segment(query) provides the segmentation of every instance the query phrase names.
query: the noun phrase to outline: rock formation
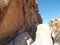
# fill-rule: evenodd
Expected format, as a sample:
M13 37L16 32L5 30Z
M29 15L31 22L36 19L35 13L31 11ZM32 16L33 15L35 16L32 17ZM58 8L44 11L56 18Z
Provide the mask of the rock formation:
M60 17L58 17L56 18L51 20L49 24L53 31L55 35L54 40L55 45L57 43L60 45Z
M12 39L20 32L28 32L34 41L36 29L36 25L38 24L41 24L42 22L41 14L40 16L38 13L38 4L34 1L36 0L9 0L9 3L6 4L9 6L4 6L6 5L2 6L2 8L0 8L0 45L5 45L6 44ZM5 0L3 0L3 1L4 1ZM6 0L6 1L7 1L8 0ZM3 5L3 2L2 3ZM1 4L0 5L1 7ZM0 1L1 2L1 0Z
M35 42L34 42L30 45L53 45L53 42L51 36L52 33L50 29L49 25L44 24L40 24L38 25L37 25L36 38Z

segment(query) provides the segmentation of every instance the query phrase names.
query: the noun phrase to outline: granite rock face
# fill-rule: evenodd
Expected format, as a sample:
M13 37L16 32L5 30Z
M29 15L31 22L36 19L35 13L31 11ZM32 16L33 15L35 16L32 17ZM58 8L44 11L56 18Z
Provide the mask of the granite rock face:
M52 26L52 29L55 35L54 39L54 43L58 43L58 45L60 45L60 17L58 17L56 18L51 20L49 24L50 26L51 28Z
M10 41L7 45L27 45L27 40L31 38L32 41L31 42L33 41L29 34L26 32L22 33L22 32L18 35L17 35L14 39Z
M1 9L7 6L8 6L9 0L0 0L0 7Z
M41 24L43 22L42 19L41 15L38 14L38 5L35 0L9 0L9 3L6 4L9 6L4 6L1 8L0 9L0 45L4 45L8 43L9 42L11 42L9 41L16 37L16 35L17 35L21 32L28 32L29 34L32 38L34 40L35 37L36 27L37 24ZM8 0L5 0L6 1ZM3 0L3 1L4 1L4 0Z

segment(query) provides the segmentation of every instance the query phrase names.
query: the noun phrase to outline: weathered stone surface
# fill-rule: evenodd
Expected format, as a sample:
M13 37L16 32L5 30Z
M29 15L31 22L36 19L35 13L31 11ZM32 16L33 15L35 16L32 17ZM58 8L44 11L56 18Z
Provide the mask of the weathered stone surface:
M46 24L38 24L37 26L36 37L35 42L34 42L30 45L53 45L53 42L51 36L52 33L50 29L50 26Z
M22 33L22 31L17 37L16 35L16 39L15 37L9 44L6 45L27 45L27 41L30 37L31 38L29 34L26 32Z
M54 43L56 43L60 45L60 17L58 17L56 18L52 20L51 20L49 24L53 31L55 35L54 39Z
M9 0L0 0L0 8L4 8L4 7L8 6Z
M14 37L19 33L17 32L28 32L33 39L36 37L34 37L35 35L36 29L36 25L39 24L43 23L42 22L42 19L40 15L38 13L38 4L34 1L36 0L9 0L9 2L8 6L4 7L2 8L4 9L0 9L0 45L5 45L7 43Z

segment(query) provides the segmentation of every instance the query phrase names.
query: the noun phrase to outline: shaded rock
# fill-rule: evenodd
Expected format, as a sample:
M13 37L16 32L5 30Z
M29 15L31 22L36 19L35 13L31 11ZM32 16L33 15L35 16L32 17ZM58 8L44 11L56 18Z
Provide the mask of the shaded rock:
M9 3L8 6L4 7L3 10L0 9L0 45L4 45L11 41L14 37L16 37L16 35L18 35L18 32L28 32L29 34L32 37L32 39L35 39L35 36L34 36L36 31L36 26L37 24L41 24L43 21L42 21L41 15L38 14L38 4L35 2L35 0L9 0ZM33 27L34 27L34 28ZM32 29L32 30L31 29ZM31 30L31 31L30 30ZM32 36L33 36L33 37Z
M27 41L30 37L31 38L29 34L26 32L22 33L21 33L17 36L8 44L6 45L27 45Z

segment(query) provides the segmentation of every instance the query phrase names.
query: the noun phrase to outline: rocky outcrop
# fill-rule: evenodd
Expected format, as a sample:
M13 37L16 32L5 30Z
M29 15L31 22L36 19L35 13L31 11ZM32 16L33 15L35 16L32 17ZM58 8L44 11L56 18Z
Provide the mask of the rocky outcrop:
M42 22L42 21L41 15L38 14L38 4L34 1L36 0L9 0L9 3L6 3L9 5L7 6L4 7L4 5L1 9L0 7L0 45L5 45L7 43L20 32L28 32L32 38L33 40L35 38L36 26L37 24L41 24ZM7 1L8 0L6 0L6 1Z
M53 45L53 42L51 36L52 33L51 32L49 25L45 24L40 24L38 25L37 26L36 37L35 42L34 42L30 45Z
M57 18L50 20L52 21L48 24L51 26L54 33L59 34L60 32L60 17L57 17Z
M51 20L49 24L53 31L55 35L54 40L54 42L59 44L60 45L60 17L58 17L56 18Z

